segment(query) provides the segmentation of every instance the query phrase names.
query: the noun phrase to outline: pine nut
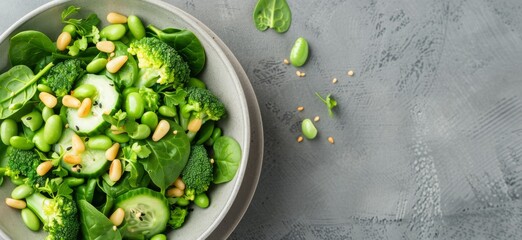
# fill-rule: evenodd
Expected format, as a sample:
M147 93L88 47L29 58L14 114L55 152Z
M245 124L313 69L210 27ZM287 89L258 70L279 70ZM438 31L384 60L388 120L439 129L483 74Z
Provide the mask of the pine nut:
M111 41L101 41L97 43L96 46L97 49L102 52L109 53L114 52L115 48L115 46L113 42Z
M72 165L80 164L82 161L81 157L77 155L69 153L66 153L63 158L64 162L65 162Z
M122 24L127 23L127 17L121 14L113 12L110 12L107 16L107 21L112 24Z
M288 59L285 58L283 61L283 62L285 65L289 65L289 63L290 63Z
M198 132L202 125L202 119L196 118L192 120L189 123L187 128L189 132L194 132L192 133Z
M319 115L318 117L317 115L314 119L314 122L318 122L320 119Z
M163 138L169 131L170 129L170 124L165 120L161 120L158 124L153 134L152 139L152 140L156 142Z
M327 139L329 143L334 144L334 138L332 137L328 137L328 139Z
M120 144L118 143L114 143L108 150L107 148L105 155L107 160L111 161L115 160L118 153L120 146Z
M353 70L349 70L347 73L348 76L354 76L354 71Z
M175 187L180 189L183 190L187 187L186 186L185 184L179 176L174 182L173 184Z
M50 94L46 92L41 92L40 91L39 98L46 107L50 108L54 108L57 104L57 98L51 94Z
M121 178L122 174L122 168L121 161L118 159L114 159L116 160L113 160L110 166L109 173L109 179L114 182L116 182Z
M125 212L122 208L118 208L111 214L110 218L109 218L114 225L115 226L119 226L121 225L123 221L125 216Z
M121 69L128 59L128 56L126 55L122 55L124 56L119 56L109 61L106 66L107 71L111 73L115 73L119 71Z
M10 207L17 209L22 209L26 208L27 205L25 201L21 200L18 200L10 198L6 198L5 201L6 204Z
M168 189L166 194L168 198L169 197L182 197L184 195L184 191L178 188L171 188L169 189Z
M58 37L56 43L57 49L61 51L64 51L71 42L72 41L72 37L70 33L66 32L62 32Z
M123 130L111 130L112 134L117 135L124 133L126 132Z
M80 107L81 105L81 101L78 99L70 95L65 95L62 99L62 104L67 107L76 109Z
M41 163L40 163L37 168L36 171L39 176L43 176L47 174L52 167L52 162L50 161L45 161Z
M298 106L297 108L297 112L298 111L300 112L304 110L304 107L302 106Z
M92 100L89 98L85 98L82 102L79 108L78 109L78 116L81 118L88 116L91 110L92 104Z
M297 139L297 143L298 141L299 143L303 141L303 137L301 136L300 135Z
M72 148L73 152L79 154L84 152L85 150L85 145L81 138L76 134L73 134L72 139Z

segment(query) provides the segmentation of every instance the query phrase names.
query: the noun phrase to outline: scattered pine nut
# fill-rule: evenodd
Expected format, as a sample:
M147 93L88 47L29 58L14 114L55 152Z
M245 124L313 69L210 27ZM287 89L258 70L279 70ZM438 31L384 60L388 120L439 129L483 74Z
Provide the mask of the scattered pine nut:
M52 167L52 162L50 161L45 161L41 163L40 163L37 168L36 171L39 176L43 176L49 172L49 171Z
M182 197L184 195L184 191L178 188L171 188L169 189L168 189L166 194L168 198L169 197Z
M96 47L99 51L107 53L111 53L114 52L115 48L115 44L111 41L101 41L97 43L96 42Z
M110 148L106 150L105 156L107 160L111 161L115 160L118 153L120 146L120 144L118 143L114 143Z
M334 138L332 137L328 137L328 142L332 144L334 144Z
M215 161L212 157L210 160L211 165L212 164L216 163L215 162Z
M297 70L296 73L296 74L299 78L301 75L301 71Z
M114 159L111 164L109 170L109 179L114 182L116 182L121 178L122 174L122 165L120 160L118 159Z
M114 135L118 135L126 132L123 130L111 130L111 131Z
M347 73L348 76L354 76L354 71L353 70L349 70Z
M82 161L81 157L77 155L69 153L66 153L63 158L64 162L68 163L73 165L80 164Z
M81 101L75 97L70 95L65 95L62 99L62 104L67 107L76 109L80 107L81 105Z
M83 141L77 134L73 134L72 139L72 148L73 152L79 154L84 152L85 150L85 145Z
M70 33L68 32L62 32L58 37L56 43L57 49L61 51L62 51L66 50L67 46L71 43L72 39L72 37Z
M107 21L112 24L122 24L127 23L127 17L121 14L113 12L110 12L107 16Z
M187 187L186 186L185 184L180 177L178 177L173 184L175 187L180 189L183 190Z
M304 110L304 107L302 106L298 106L297 108L297 112L298 111L300 112Z
M111 215L109 219L114 225L114 227L120 226L122 223L124 219L125 215L125 211L121 208L117 208Z
M176 130L174 130L173 133L175 135L177 135L178 131Z
M89 114L91 110L92 104L92 100L89 98L85 98L82 102L79 108L78 107L78 112L77 112L79 117L82 118L87 117Z
M314 119L314 122L318 122L320 119L319 115L318 117L317 115Z
M297 141L298 143L299 141L299 143L303 141L303 137L302 136L298 136Z
M170 124L165 120L161 120L158 124L153 134L152 139L152 140L156 142L160 140L167 134L170 129Z
M333 78L332 81L333 84L336 84L338 80L336 79L338 78Z
M65 128L68 129L69 128L69 124L67 124L69 123L65 124Z
M119 71L127 61L128 60L128 56L127 55L123 55L114 58L109 61L106 66L107 71L111 73L115 73Z
M12 208L19 209L23 209L27 207L27 205L25 201L23 200L19 200L10 198L6 198L5 201L6 205L7 205Z
M288 59L285 58L283 61L283 62L285 65L289 65L289 63L290 63Z
M305 75L305 72L301 72L299 76L300 77L305 77L306 73Z
M52 109L53 108L57 105L57 98L51 94L46 92L40 92L39 94L39 98L45 106Z
M198 118L194 118L194 119L190 121L187 127L187 131L195 133L198 132L202 125L202 119Z
M112 230L113 228L113 231L117 231L117 226L113 226Z

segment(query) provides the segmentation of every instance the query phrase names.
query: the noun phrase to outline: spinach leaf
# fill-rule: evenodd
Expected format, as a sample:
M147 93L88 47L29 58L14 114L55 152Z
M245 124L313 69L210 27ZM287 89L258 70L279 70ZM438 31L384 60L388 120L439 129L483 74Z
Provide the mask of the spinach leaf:
M86 181L88 182L76 188L75 195L76 193L76 199L77 201L82 200L84 200L88 202L92 202L93 200L95 189L96 189L97 179L93 178Z
M82 61L86 64L90 63L93 59L97 57L97 55L101 53L100 52L96 47L89 47L84 51L80 51L76 56L72 56L68 54L60 53L54 52L56 53L52 53L52 58L56 60L57 60L78 59Z
M88 240L100 240L109 239L116 240L123 239L119 231L113 231L113 224L104 214L100 212L93 206L85 200L79 200L78 204L80 212L81 224L83 239Z
M93 33L93 27L94 27L100 23L100 19L98 18L96 14L93 13L89 15L86 19L76 19L70 18L69 19L70 15L77 13L80 9L79 7L71 6L70 6L62 12L61 17L62 23L74 25L76 28L76 32L81 36L87 36Z
M122 42L118 41L114 41L115 47L115 57L126 55L128 56L128 60L118 72L113 74L105 70L105 75L115 82L119 86L131 87L134 83L137 78L138 78L139 70L137 62L134 57L134 56L127 52L128 46Z
M52 40L48 36L41 32L30 30L24 31L17 34L10 39L9 58L12 66L21 65L25 65L32 69L41 59L52 54L52 53L57 51L56 47Z
M273 28L277 32L281 33L285 32L289 29L292 19L292 15L289 7L286 0L259 0L256 5L253 13L253 17L257 30L264 31L268 28Z
M12 115L22 108L24 104L28 102L36 93L36 82L41 77L54 65L50 63L36 75L34 75L31 69L24 65L20 65L13 67L6 72L0 75L0 119L4 119Z
M217 138L213 146L215 163L214 168L214 178L213 182L216 184L223 183L230 181L233 179L239 167L241 159L241 148L238 142L234 139L230 137L226 136L222 136Z
M205 50L203 46L195 34L189 30L169 28L161 30L150 24L147 28L148 28L150 34L159 39L165 42L174 48L183 58L188 64L191 71L191 75L194 76L200 73L203 69L205 65L206 59Z
M140 160L151 179L154 184L160 188L162 193L164 193L167 187L174 182L175 179L179 176L186 164L190 153L190 141L182 127L172 121L169 121L170 127L169 133L159 141L155 142L149 139L142 141L139 145L145 145L152 151L148 158ZM177 134L172 134L173 131L177 131Z

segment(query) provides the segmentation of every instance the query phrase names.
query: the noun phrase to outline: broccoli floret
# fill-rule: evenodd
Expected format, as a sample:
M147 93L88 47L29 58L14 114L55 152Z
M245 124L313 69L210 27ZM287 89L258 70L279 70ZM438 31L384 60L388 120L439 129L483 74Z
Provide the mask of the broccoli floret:
M182 179L185 184L187 189L193 189L197 195L208 190L209 186L213 179L213 166L211 163L205 147L201 145L196 145L191 148L190 154L186 165L182 172Z
M152 89L150 88L142 87L139 89L139 93L144 101L145 105L145 110L148 111L154 111L158 110L159 106L158 107L159 101L159 94Z
M45 240L76 240L78 237L80 226L78 210L76 204L72 199L65 196L59 195L53 198L48 198L40 193L34 193L26 199L27 205L39 218L44 224L43 230L49 233Z
M187 91L186 102L181 108L181 114L182 126L186 129L189 124L187 122L188 120L192 121L196 120L200 120L202 124L209 120L217 121L226 116L226 109L224 105L212 92L207 89L193 87L189 87L186 91Z
M8 159L7 166L4 170L6 176L17 178L20 177L25 179L26 183L32 186L39 184L39 186L43 186L45 184L47 177L45 176L39 176L36 171L37 168L41 162L39 155L33 150L23 150L10 147L8 150L7 157Z
M84 74L85 70L81 67L82 61L77 59L70 59L59 63L50 69L48 73L44 79L43 77L42 83L50 87L56 95L58 97L62 97L69 93L73 86L75 81Z
M187 217L188 212L187 208L175 207L172 211L171 209L170 218L168 222L168 225L174 229L177 229L181 227L185 221L186 215Z
M190 70L188 65L182 58L175 49L157 38L142 38L142 39L132 42L127 52L137 56L140 73L139 79L136 84L139 87L150 87L156 83L163 85L168 84L172 84L174 88L181 86L188 81L190 74Z

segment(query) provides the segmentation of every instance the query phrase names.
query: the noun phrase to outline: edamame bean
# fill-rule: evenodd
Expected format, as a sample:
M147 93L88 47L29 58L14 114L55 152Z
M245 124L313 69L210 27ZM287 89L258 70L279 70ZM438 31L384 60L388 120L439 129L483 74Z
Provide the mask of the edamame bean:
M5 119L0 126L0 136L2 143L9 146L10 144L10 138L17 135L18 133L18 126L14 120L10 119Z
M159 109L158 110L159 114L166 117L175 117L177 114L175 109L171 107L164 105L162 107L161 105Z
M158 234L154 235L151 239L152 240L167 240L167 239L166 235L162 234Z
M201 128L198 132L195 138L196 140L196 144L198 144L199 145L204 143L211 138L215 125L214 121L207 121Z
M139 93L137 92L132 92L127 95L125 103L125 109L127 113L128 116L134 118L134 119L138 119L143 115L144 111L144 103L143 99Z
M90 84L83 84L73 90L72 96L73 96L79 99L89 98L94 96L97 94L97 90L96 87Z
M126 143L130 141L130 138L128 134L126 133L116 134L112 133L111 129L108 129L105 131L105 135L112 139L115 142L122 143Z
M44 138L44 128L42 128L37 131L32 140L36 147L37 148L41 151L44 152L49 152L51 149L51 145L46 142Z
M221 137L222 135L222 129L218 127L215 127L210 138L205 142L205 145L210 146L212 146L217 138Z
M109 40L113 41L118 40L124 36L126 32L126 29L124 25L122 24L112 24L107 26L100 31L100 35L102 38L106 38Z
M11 193L11 198L19 200L24 199L31 195L34 191L34 190L32 187L25 184L22 184L13 189L13 190Z
M146 125L151 129L155 129L158 124L159 120L157 115L155 112L151 111L148 111L144 113L141 118L141 123Z
M10 145L15 148L23 150L29 150L33 148L34 148L34 144L32 141L25 137L19 136L14 136L10 138Z
M70 187L74 187L82 185L85 181L85 179L84 178L68 177L64 179L64 183L68 185Z
M190 203L190 201L184 198L178 198L176 202L177 205L180 206L185 207L183 206L188 206Z
M54 110L48 107L43 107L42 112L42 118L44 121L48 121L47 120L50 116L54 115Z
M97 73L104 69L105 69L106 66L108 62L108 60L104 58L99 58L92 60L86 67L86 71L89 73Z
M129 95L127 94L129 94L133 92L139 92L139 89L136 87L128 87L130 88L125 88L123 92L124 99L125 98Z
M308 56L309 48L307 40L302 37L299 37L295 42L291 50L290 55L290 60L293 66L299 67L303 65L307 60Z
M71 24L68 24L63 27L62 32L67 32L74 38L76 35L76 28L75 26Z
M17 176L12 176L11 175L10 180L13 184L17 186L21 185L25 183L24 178Z
M316 136L318 131L317 130L312 121L313 120L308 119L304 119L302 123L302 132L305 137L309 139L314 139Z
M206 85L202 80L195 78L191 77L193 78L190 78L187 84L188 86L192 86L193 87L206 89Z
M48 144L55 144L60 138L62 134L63 128L62 120L60 116L58 115L51 115L53 116L49 117L44 127L44 141Z
M143 24L139 18L137 16L133 15L129 15L127 19L127 24L129 28L130 31L135 38L139 40L140 39L144 37L145 37L145 28Z
M37 89L39 92L43 92L52 93L52 89L48 86L44 84L39 84L37 85Z
M136 140L140 140L145 139L151 134L151 130L147 125L143 124L139 124L135 132L130 135L131 138Z
M30 230L35 231L39 231L41 224L40 220L32 210L28 208L25 208L21 210L21 216L24 223Z
M34 111L30 113L25 115L21 118L22 123L32 131L34 131L38 130L42 126L44 121L43 120L42 115L41 113L37 111Z
M194 200L195 205L201 208L206 208L208 207L210 202L208 196L204 193L203 193L196 195L196 196Z
M111 138L107 137L109 136L102 135L98 135L96 136L90 137L88 142L87 143L88 147L92 149L99 150L105 150L109 149L112 145L113 144Z

